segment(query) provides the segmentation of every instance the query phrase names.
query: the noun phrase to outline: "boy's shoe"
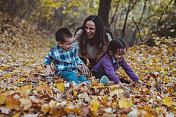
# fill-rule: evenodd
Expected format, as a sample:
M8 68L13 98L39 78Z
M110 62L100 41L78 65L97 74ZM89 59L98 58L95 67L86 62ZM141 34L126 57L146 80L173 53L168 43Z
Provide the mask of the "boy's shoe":
M104 84L102 85L107 85L108 81L108 77L104 75L100 80L100 83Z
M130 81L128 81L123 78L119 78L122 84L123 83L130 84Z

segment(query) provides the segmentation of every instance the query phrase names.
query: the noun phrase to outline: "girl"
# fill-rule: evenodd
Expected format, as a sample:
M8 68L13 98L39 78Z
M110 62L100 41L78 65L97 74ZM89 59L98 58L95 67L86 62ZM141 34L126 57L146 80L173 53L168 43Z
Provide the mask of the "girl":
M118 77L115 72L121 66L125 71L130 78L134 81L139 82L137 83L142 83L139 79L139 77L137 76L126 62L124 56L127 50L125 43L121 40L115 39L116 40L112 40L109 45L108 48L107 52L94 67L92 72L95 77L100 79L101 77L105 75L105 76L109 77L110 80L115 81L115 83L119 83L120 85L125 91L128 90L125 86L125 85L121 83L120 79Z

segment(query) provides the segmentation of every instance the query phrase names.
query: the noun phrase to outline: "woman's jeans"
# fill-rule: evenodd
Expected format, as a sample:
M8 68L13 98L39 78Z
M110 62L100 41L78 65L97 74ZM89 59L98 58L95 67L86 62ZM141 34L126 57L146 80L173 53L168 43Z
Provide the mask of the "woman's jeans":
M85 76L81 75L77 77L75 73L68 71L63 71L58 74L58 76L59 74L61 78L65 78L63 79L65 80L72 83L73 81L77 84L79 85L79 83L82 82L88 81L89 82L89 80L87 80ZM79 82L79 81L80 81L80 82Z

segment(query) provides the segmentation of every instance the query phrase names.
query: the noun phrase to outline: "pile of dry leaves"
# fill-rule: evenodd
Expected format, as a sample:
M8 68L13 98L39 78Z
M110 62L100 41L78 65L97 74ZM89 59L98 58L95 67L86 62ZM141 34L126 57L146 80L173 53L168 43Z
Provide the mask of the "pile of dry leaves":
M176 72L175 63L176 63L174 39L166 39L164 38L156 40L158 46L150 47L143 45L133 47L128 49L128 53L126 59L129 64L135 72L146 85L140 85L133 82L129 85L131 92L129 96L121 89L119 85L105 86L99 83L95 83L98 81L92 76L86 76L91 82L93 86L89 87L83 84L79 90L75 91L73 86L57 76L51 77L46 77L41 74L44 72L44 64L43 57L49 52L49 48L45 47L43 36L36 32L27 28L21 26L26 24L16 24L11 22L4 18L0 18L0 22L1 27L0 34L0 116L10 116L17 117L22 116L26 117L33 116L70 116L68 117L77 116L105 116L109 117L113 116L132 117L138 116L145 117L151 116L170 117L174 117L176 114ZM119 77L123 77L130 80L123 70L119 69L117 73ZM160 43L164 41L164 44Z

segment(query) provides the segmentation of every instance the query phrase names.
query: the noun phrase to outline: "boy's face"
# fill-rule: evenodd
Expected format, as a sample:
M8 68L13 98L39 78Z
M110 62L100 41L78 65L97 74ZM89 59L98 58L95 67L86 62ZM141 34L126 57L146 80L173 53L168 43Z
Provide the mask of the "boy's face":
M65 42L64 43L58 42L60 41L57 42L60 47L65 50L68 51L73 47L73 43L74 41L73 37L69 38L65 38Z
M122 61L122 60L124 57L127 50L126 49L126 48L122 49L117 49L117 52L116 53L112 53L112 51L110 51L110 55L117 61L118 59L118 61Z

